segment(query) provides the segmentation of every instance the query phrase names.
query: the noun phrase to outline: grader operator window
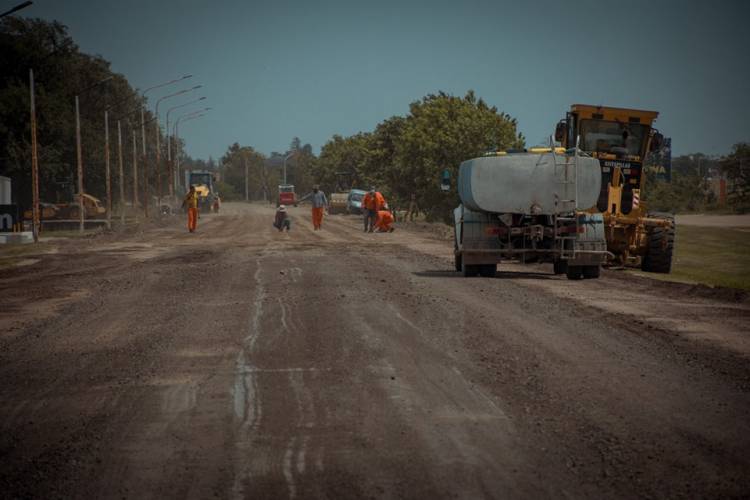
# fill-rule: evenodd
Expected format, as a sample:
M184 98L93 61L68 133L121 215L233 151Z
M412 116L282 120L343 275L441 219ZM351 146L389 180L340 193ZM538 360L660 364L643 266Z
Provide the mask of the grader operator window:
M648 126L634 123L623 123L610 121L583 119L580 126L583 150L590 152L611 153L621 156L642 156L649 130Z

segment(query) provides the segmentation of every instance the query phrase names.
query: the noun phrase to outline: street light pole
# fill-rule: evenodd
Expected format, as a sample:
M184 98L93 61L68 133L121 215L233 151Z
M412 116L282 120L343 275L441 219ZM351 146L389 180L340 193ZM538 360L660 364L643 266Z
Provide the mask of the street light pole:
M83 185L83 165L81 145L80 115L79 108L79 95L75 95L75 102L76 124L76 141L77 163L78 187L78 199L79 205L78 209L79 215L79 232L84 233L84 221L85 211ZM90 90L112 79L112 76L108 76L80 92L80 94L84 94Z
M30 102L31 124L31 142L32 164L32 232L34 243L38 242L38 236L40 220L39 219L39 183L37 145L36 116L35 109L35 91L33 69L29 69L30 81Z
M79 219L79 232L84 233L84 218L83 177L82 153L81 148L80 125L79 102L79 97L77 94L75 97L76 125L76 141L77 169L78 199L79 205L78 209Z
M164 100L187 93L202 87L202 85L197 85L189 89L185 89L162 97L156 101L155 110L155 114L156 122L155 126L156 136L156 163L158 192L159 205L161 205L162 190L161 181L161 150L160 137L159 114L159 104ZM167 133L168 151L169 149L168 121L167 122ZM172 184L173 183L169 182L170 189L169 190L170 196L174 193L171 188ZM171 179L171 164L169 167L170 172L168 174Z
M0 13L0 18L7 16L11 14L29 6L33 4L33 2L31 1L26 1L22 3L1 14Z
M124 227L125 221L125 206L124 175L123 162L121 128L121 122L118 118L117 122L118 138L118 153L119 175L119 188L120 210L120 218L121 226Z
M205 100L205 96L199 98L173 107L167 110L166 119L166 127L168 147L168 160L172 165L171 148L171 140L169 131L170 117L171 112L177 109ZM213 109L208 107L201 110L199 110L183 115L178 119L204 112ZM175 189L179 189L179 168L175 169L174 178ZM171 137L175 137L173 133Z
M105 117L105 178L107 197L107 228L111 230L111 214L112 208L111 185L110 162L110 145L109 138L108 115L108 111L106 108L104 113Z
M283 166L283 184L286 185L287 183L287 168L286 166L287 160L297 153L296 149L295 151L290 152L284 159Z
M147 164L146 160L147 156L144 109L141 109L141 127L143 147L144 175L144 215L148 218L148 185ZM145 99L146 94L151 91L166 86L191 78L193 75L186 75L181 78L176 79L157 85L148 88L141 93L141 97Z
M176 140L176 144L180 145L179 144L179 125L183 120L188 121L194 119L199 118L205 115L204 109L199 111L193 112L179 117L176 121L175 126L175 130L173 136ZM177 151L177 161L176 168L178 178L180 165L179 164L180 157L180 153L181 152ZM205 109L210 109L209 107Z

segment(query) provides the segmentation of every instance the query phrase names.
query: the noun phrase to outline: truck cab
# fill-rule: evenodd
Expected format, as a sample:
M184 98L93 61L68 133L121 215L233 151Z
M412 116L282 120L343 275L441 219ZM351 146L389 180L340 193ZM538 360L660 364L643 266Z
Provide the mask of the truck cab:
M613 212L609 200L609 187L612 183L615 172L619 173L619 178L614 180L614 184L622 186L622 196L615 210L627 215L634 209L634 194L637 208L639 193L644 181L643 172L644 159L649 150L658 148L662 140L661 135L652 126L659 112L633 109L574 104L564 120L558 123L554 137L565 149L575 147L576 138L580 137L579 147L583 151L600 160L602 175L602 187L597 203L597 209L601 212Z
M297 206L297 199L295 191L295 186L290 184L283 184L278 186L278 196L277 203L278 205Z

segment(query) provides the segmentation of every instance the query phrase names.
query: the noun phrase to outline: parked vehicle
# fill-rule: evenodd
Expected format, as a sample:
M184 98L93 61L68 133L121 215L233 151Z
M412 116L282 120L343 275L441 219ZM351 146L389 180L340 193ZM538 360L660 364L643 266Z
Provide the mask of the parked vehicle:
M348 212L348 201L349 193L345 192L339 192L337 193L331 193L329 201L329 214L342 214Z
M298 205L298 202L295 191L295 186L290 184L283 184L278 186L278 190L277 205L296 206Z
M347 199L347 209L348 213L353 214L362 214L362 201L366 193L366 190L356 189L350 189Z

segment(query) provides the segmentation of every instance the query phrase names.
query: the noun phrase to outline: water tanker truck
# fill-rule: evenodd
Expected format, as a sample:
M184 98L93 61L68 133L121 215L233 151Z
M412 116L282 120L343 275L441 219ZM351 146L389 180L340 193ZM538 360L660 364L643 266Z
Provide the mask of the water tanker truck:
M454 242L455 268L465 276L494 276L499 263L504 260L519 260L524 263L539 262L551 262L555 274L566 274L569 279L599 278L601 264L608 258L602 214L586 212L595 205L601 189L600 163L594 158L579 156L577 149L567 150L560 148L537 148L518 152L497 152L466 161L460 165L457 188L461 203L454 211Z

